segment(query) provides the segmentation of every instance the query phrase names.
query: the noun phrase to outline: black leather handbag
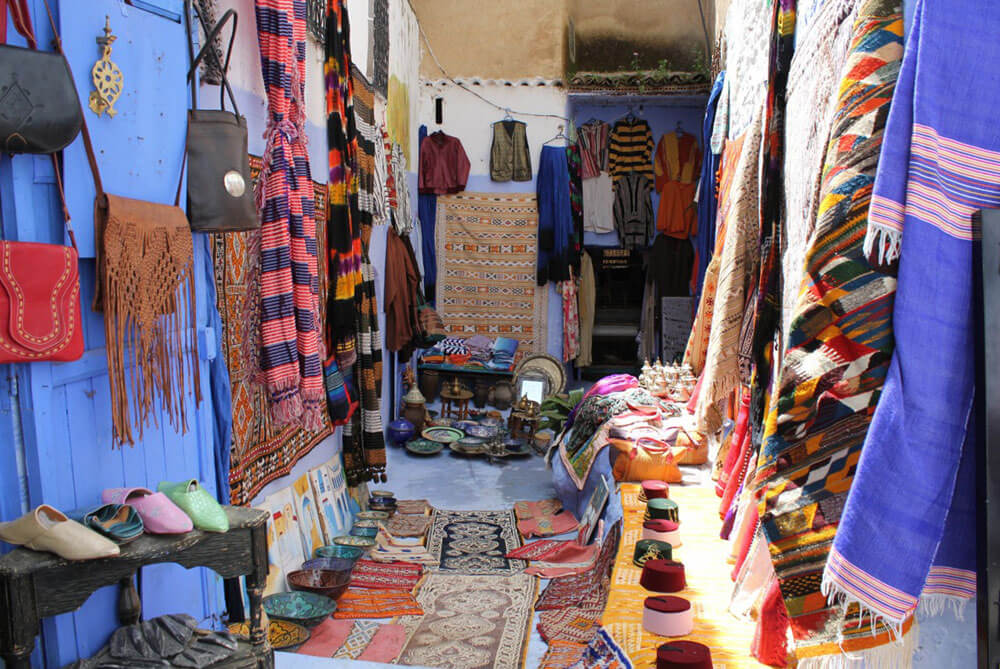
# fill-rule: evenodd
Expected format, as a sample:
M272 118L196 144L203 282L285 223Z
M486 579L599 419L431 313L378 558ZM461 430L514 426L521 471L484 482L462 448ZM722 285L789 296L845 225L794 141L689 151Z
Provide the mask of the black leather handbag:
M192 230L203 232L231 232L258 229L260 224L255 204L249 165L247 124L245 118L240 115L232 89L226 76L237 25L237 13L231 9L226 11L214 27L210 29L201 13L194 9L206 36L204 45L195 57L191 37L192 0L186 0L186 21L191 68L187 76L191 84L192 106L188 113L186 156L188 168L188 216ZM201 60L208 54L214 58L213 43L225 24L232 20L232 32L222 69L219 110L198 109L195 73ZM226 93L234 111L225 111Z
M26 0L7 0L0 3L0 21L6 24L8 11L3 11L3 4L7 7L15 27L28 41L28 49L0 43L0 150L10 153L52 154L69 145L79 134L83 119L76 88L65 57L61 53L36 50L36 41Z

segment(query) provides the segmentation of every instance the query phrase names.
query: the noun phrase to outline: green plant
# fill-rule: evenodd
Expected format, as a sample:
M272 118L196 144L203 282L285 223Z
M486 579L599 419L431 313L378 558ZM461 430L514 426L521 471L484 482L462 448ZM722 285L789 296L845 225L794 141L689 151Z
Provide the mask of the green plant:
M582 389L577 389L565 394L552 395L544 399L540 408L540 414L542 418L540 426L543 429L551 429L557 433L561 431L574 407L582 400L584 393Z

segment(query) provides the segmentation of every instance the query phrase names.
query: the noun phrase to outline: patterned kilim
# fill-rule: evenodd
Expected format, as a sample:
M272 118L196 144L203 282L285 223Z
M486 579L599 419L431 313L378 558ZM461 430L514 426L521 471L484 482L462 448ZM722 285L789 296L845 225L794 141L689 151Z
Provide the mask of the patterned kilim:
M539 669L565 669L581 658L588 644L554 639L548 642L548 649L543 659Z
M807 644L830 644L840 632L840 605L829 606L819 584L838 527L869 426L888 371L893 342L891 320L896 278L872 269L863 252L870 200L887 116L902 55L902 18L890 0L867 0L860 13L843 76L826 155L815 231L809 242L804 273L770 414L767 419L756 482L764 491L762 528L770 544L771 556L796 638Z
M223 350L231 381L233 423L230 480L232 504L247 505L266 484L289 473L293 465L317 444L332 433L332 427L324 411L324 427L315 433L294 425L276 426L271 418L266 390L257 381L259 370L260 276L260 230L213 235L214 263L218 310L222 316ZM320 255L325 253L326 227L326 186L314 181L316 237ZM320 309L323 319L325 308L325 263L319 263ZM261 168L261 157L250 156L251 174L255 181Z
M430 574L420 589L417 600L426 613L421 618L407 617L394 621L406 627L409 633L407 643L399 657L399 664L454 669L509 669L524 666L537 583L534 577L524 575L500 576L474 576L440 572Z
M505 556L509 558L530 561L535 560L542 560L558 551L568 542L561 540L542 539L536 541L530 542L519 548L509 551Z
M410 592L402 590L393 590L349 587L337 602L337 608L332 617L338 619L361 619L384 618L399 616L423 615L423 610Z
M578 606L542 611L539 620L538 629L541 636L547 643L556 640L584 643L589 641L595 633L603 611L603 606L595 606Z
M398 500L396 514L411 515L421 514L426 515L430 513L432 508L426 500Z
M573 664L567 665L567 669L634 669L630 658L608 633L605 629L600 628L584 649L582 657Z
M462 193L438 198L436 245L439 264L436 307L450 336L470 337L479 334L490 338L509 337L519 341L518 355L528 352L546 352L547 288L536 287L536 261L538 241L538 214L535 195Z
M340 648L332 657L336 659L348 659L353 660L357 659L367 647L380 627L380 623L373 620L360 620L354 622L351 631Z
M418 584L423 574L423 569L421 565L401 562L391 563L382 563L365 560L360 560L354 565L351 575L350 586L360 588L411 590Z
M609 587L609 576L619 544L621 524L617 523L606 535L594 565L584 572L554 579L548 585L536 604L536 609L540 611L580 606L584 608L599 608L604 606L607 600Z
M729 545L718 537L718 499L709 485L689 486L671 485L669 496L679 504L683 520L681 527L683 545L674 551L674 558L685 564L687 588L678 594L691 602L695 611L694 632L686 638L710 647L715 665L729 668L766 666L749 657L754 624L734 619L728 609L733 586L725 556L729 553ZM636 667L655 667L657 647L669 639L645 632L642 625L643 601L651 594L638 583L642 569L634 566L632 560L635 544L641 538L644 504L638 501L639 484L625 483L620 486L624 516L624 533L613 568L610 593L602 622L603 626L628 655Z
M392 535L396 537L423 537L426 533L430 525L430 517L422 514L401 514L397 511L396 515L391 518L385 525L387 531Z
M506 554L522 544L516 528L514 514L511 510L497 511L449 511L440 509L435 511L428 541L428 551L439 559L439 569L448 571L469 574L513 574L522 572L526 565L523 561L507 559Z

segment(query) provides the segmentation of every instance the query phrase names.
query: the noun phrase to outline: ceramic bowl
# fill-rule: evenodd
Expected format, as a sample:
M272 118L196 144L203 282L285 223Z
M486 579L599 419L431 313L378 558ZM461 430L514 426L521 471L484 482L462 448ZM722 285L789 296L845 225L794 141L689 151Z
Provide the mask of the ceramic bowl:
M356 558L314 558L304 562L300 567L301 570L319 569L331 571L350 571L353 567L357 560Z
M439 454L443 449L443 444L426 439L420 438L407 442L405 446L407 451L416 455L427 456Z
M469 429L465 431L467 436L482 439L489 439L495 437L499 432L499 426L491 423L488 424L484 422L482 423L477 423L472 425Z
M531 451L529 446L525 440L517 438L510 438L503 441L505 450L508 455L518 456L529 455Z
M460 441L449 444L449 448L456 454L464 456L475 456L484 454L486 451L486 444L481 440L477 440L473 443L467 438Z
M270 646L275 650L284 650L293 651L309 639L311 633L305 626L284 620L275 619L269 622L268 631L268 638ZM250 624L246 622L228 624L228 630L235 638L250 639Z
M359 511L357 516L354 517L358 520L389 520L389 514L384 511Z
M359 547L343 545L328 545L317 548L314 553L316 558L329 558L358 560L364 554L364 550Z
M321 623L336 610L336 602L327 597L310 592L300 591L279 593L268 596L263 599L263 608L270 619L284 620L311 628Z
M445 444L450 444L461 439L466 436L461 430L451 427L432 427L424 430L421 435L423 438Z
M350 536L365 537L369 537L374 538L378 532L378 528L364 527L359 527L358 525L354 525L350 531Z
M377 497L373 496L369 498L369 509L372 505L385 506L395 506L396 502L395 498L391 497Z
M454 419L446 417L438 417L440 418L435 418L429 421L428 425L436 427L452 427L456 421Z
M374 490L370 492L370 497L383 497L394 498L394 494L392 491L384 490Z
M504 426L504 422L501 416L489 416L489 415L480 421L480 424L484 426L490 426L495 428L498 430Z
M295 591L304 591L327 597L334 600L340 597L347 588L350 580L351 569L336 571L320 569L309 569L290 572L286 578L289 588Z
M404 418L400 418L389 423L387 431L390 440L397 446L402 445L413 437L415 433L415 429L414 424Z
M351 535L345 535L343 536L338 536L333 540L336 545L356 547L366 551L375 545L375 538L362 537Z

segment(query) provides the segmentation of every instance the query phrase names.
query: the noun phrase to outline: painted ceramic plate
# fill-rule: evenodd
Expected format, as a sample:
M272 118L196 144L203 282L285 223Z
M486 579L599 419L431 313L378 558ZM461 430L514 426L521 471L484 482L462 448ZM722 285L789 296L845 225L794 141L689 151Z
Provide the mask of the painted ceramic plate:
M485 421L480 424L474 424L465 431L468 436L484 439L495 437L499 432L501 426L491 423L487 425Z
M422 437L426 439L444 444L450 444L463 438L465 435L462 431L451 427L432 427L422 431Z
M467 434L469 434L470 429L473 429L479 425L478 422L470 420L461 420L454 423L453 427L462 431Z
M479 441L476 443L470 443L470 440L467 438L460 441L449 444L450 449L454 452L460 455L467 456L480 455L486 452L486 447L485 442Z
M416 455L421 455L426 456L438 454L443 450L443 444L429 439L419 438L410 441L406 443L405 448L410 452Z
M333 540L336 545L357 547L364 549L370 548L374 546L375 542L374 538L357 536L338 536Z
M298 591L293 591L271 595L264 598L263 603L264 610L270 619L284 620L310 627L317 625L331 615L336 609L336 602L327 597L308 592Z
M284 620L275 619L270 621L268 629L268 637L271 647L275 650L284 650L296 648L308 640L311 634L309 630L301 625ZM248 622L234 623L228 626L229 632L234 636L241 638L250 639L250 626Z

